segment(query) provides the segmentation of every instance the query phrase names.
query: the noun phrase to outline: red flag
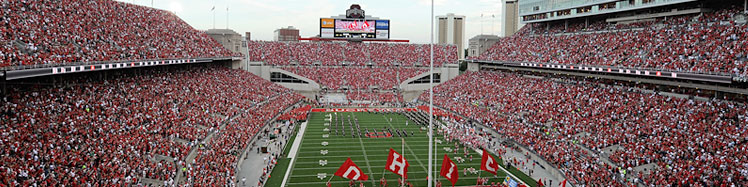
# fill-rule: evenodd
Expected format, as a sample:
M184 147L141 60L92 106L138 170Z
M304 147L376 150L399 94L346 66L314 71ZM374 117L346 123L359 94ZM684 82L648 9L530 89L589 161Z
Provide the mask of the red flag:
M335 173L334 175L353 180L360 180L364 181L368 180L368 176L362 172L360 168L349 158L348 158Z
M559 185L562 187L566 187L567 179L564 179Z
M491 154L484 149L483 148L483 153L481 165L481 170L487 171L495 175L497 174L498 164L494 158L490 155Z
M392 149L390 149L390 151L385 168L386 169L407 179L407 169L409 166L409 164L402 155L398 153Z
M452 186L454 186L458 179L459 173L458 169L454 162L445 154L442 163L441 172L440 170L440 175L443 176L449 180L452 184Z

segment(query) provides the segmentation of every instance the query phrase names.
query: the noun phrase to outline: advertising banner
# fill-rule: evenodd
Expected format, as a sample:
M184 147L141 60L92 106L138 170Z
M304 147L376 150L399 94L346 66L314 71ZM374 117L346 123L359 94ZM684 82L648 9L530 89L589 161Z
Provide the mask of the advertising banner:
M377 20L376 23L376 29L379 30L389 30L389 20Z
M320 21L320 27L323 28L334 28L335 25L334 20L335 19L327 18L321 18Z
M321 32L320 37L323 38L333 38L334 36L334 29L332 28L321 28Z

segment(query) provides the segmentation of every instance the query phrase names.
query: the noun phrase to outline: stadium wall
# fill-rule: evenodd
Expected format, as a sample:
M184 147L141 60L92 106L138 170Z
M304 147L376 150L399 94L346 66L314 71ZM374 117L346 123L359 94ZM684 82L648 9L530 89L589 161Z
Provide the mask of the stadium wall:
M272 72L278 72L309 83L295 83L273 82L275 83L295 91L300 94L307 98L314 99L318 94L321 90L321 86L313 80L307 78L272 66L265 66L260 62L248 62L243 69L252 73L264 79L269 80Z
M427 77L430 73L426 72L413 77L412 77L402 82L399 86L402 90L403 98L406 101L411 101L418 98L421 94L429 89L429 83L421 84L407 84L420 78ZM455 64L446 64L442 67L434 67L434 73L440 73L440 82L434 84L434 88L435 87L442 83L452 79L459 75L459 65Z

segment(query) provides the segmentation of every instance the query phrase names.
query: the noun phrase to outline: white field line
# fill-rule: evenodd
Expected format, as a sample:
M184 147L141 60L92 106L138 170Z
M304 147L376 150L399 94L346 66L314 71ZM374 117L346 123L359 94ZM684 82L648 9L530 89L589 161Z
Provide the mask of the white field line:
M368 171L372 177L373 179L373 174L374 174L371 168L371 165L367 155L365 147L366 147L363 142L362 138L359 136L358 138L360 143L364 158L367 165ZM371 180L373 186L376 184L375 181L376 180ZM355 120L356 119L355 114L356 113L352 113L352 114Z
M289 164L283 179L281 186L285 186L291 172L293 166L296 159L296 154L298 154L298 150L302 141L304 132L305 132L306 128L308 122L303 122L301 125L299 132L297 132L297 136L294 141L288 156L288 158L292 158Z
M517 182L522 184L526 186L530 186L527 184L523 181L519 179L519 178L515 176L503 167L504 166L499 165L499 168L503 171L509 176L510 176L516 180ZM475 151L482 156L483 152L482 150L478 150L474 149L474 151Z

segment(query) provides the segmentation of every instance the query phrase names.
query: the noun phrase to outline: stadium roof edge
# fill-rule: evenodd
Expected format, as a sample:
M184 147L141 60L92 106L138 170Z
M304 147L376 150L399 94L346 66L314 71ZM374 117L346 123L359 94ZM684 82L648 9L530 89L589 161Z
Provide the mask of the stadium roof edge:
M700 1L698 0L678 0L674 1L671 1L653 4L638 6L622 8L623 9L614 9L604 10L597 12L586 13L569 15L565 16L558 16L550 18L533 20L529 21L520 21L523 23L538 23L556 21L578 18L617 13L635 10L652 8L672 5L693 2ZM564 10L573 9L601 4L605 4L601 2L599 3L589 4L585 4L581 5L555 9L537 12L526 13L520 14L520 17L525 16L547 13L551 13L557 11Z
M21 69L10 69L2 70L2 74L0 76L7 80L12 80L36 77L74 73L89 72L108 70L124 69L157 66L171 65L197 63L201 63L230 60L233 61L242 59L244 57L214 57L212 58L195 58L173 59L142 60L126 61L99 62L90 64L60 64L52 66L38 66L25 67Z
M524 62L505 62L491 61L465 60L468 62L490 65L536 69L542 69L558 71L579 72L613 75L663 79L699 81L721 84L732 84L746 82L744 78L721 74L712 74L689 72L683 72L666 70L662 70L638 68L613 67L605 66L581 65L573 64L558 64L546 63Z

